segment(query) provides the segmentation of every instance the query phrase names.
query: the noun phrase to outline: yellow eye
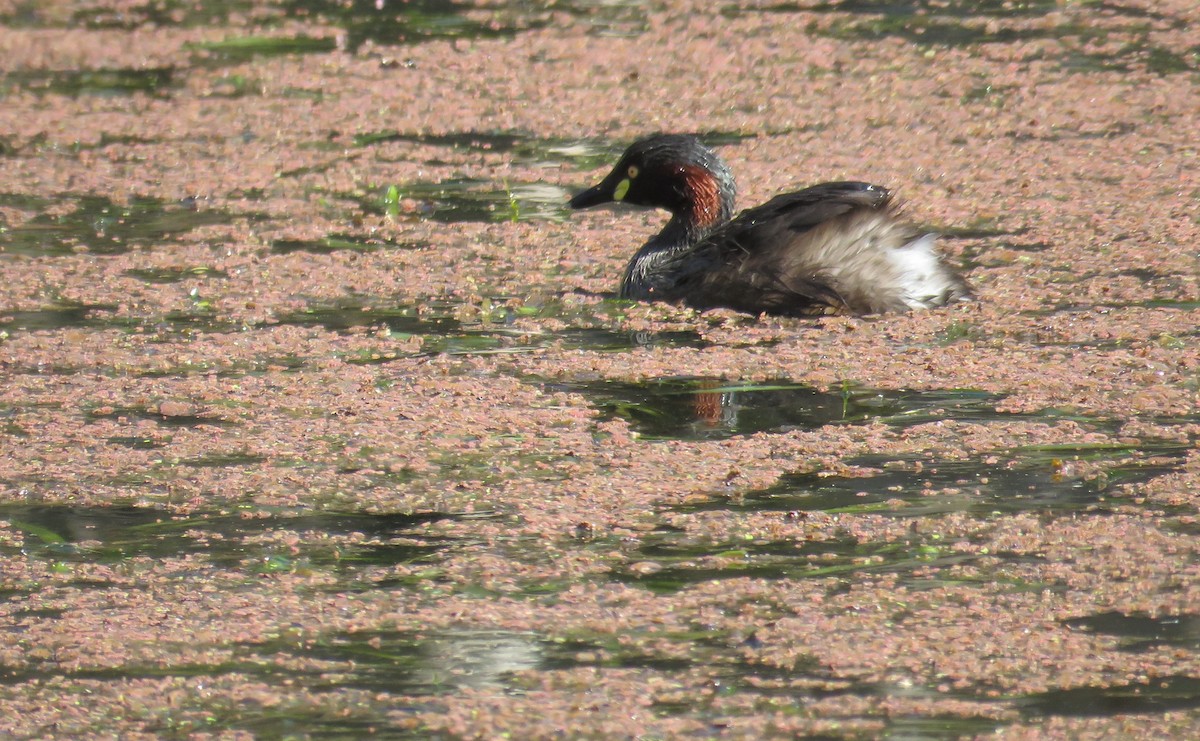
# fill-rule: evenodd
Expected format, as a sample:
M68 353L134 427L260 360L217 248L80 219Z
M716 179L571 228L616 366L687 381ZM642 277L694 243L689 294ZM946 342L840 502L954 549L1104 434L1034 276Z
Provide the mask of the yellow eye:
M627 171L628 176L630 179L634 179L638 176L639 172L639 168L635 165L630 165Z

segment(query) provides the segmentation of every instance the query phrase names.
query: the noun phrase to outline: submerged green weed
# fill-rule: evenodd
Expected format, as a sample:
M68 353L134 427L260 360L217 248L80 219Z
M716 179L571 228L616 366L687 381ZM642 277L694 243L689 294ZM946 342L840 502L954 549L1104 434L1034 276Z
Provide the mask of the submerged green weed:
M396 221L399 216L400 190L395 184L388 186L383 199L383 208L384 214L389 221Z

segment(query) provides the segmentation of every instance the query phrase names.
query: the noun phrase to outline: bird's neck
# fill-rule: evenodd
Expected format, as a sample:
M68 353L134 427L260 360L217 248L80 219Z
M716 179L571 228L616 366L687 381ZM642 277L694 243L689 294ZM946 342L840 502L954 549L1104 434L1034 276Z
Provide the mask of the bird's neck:
M718 224L706 226L683 214L675 214L665 227L638 250L626 266L620 288L620 297L640 300L669 299L659 294L669 281L669 274L677 261L695 248Z
M625 298L670 300L669 292L674 284L680 261L712 232L732 218L736 196L736 188L729 170L719 160L715 160L712 167L685 165L680 168L681 183L677 204L670 208L672 217L662 230L639 249L627 265L620 288L620 295Z

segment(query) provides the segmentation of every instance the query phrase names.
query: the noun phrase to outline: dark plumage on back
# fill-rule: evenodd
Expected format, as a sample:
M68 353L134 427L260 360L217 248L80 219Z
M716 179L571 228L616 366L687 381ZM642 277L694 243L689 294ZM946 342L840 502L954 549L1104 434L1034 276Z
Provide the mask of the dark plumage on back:
M934 234L922 234L899 218L886 188L859 182L830 182L778 196L731 219L736 192L730 172L721 160L692 136L656 135L634 143L603 182L571 199L571 207L580 208L614 200L664 208L673 215L664 229L644 245L627 265L620 289L622 297L685 303L699 309L726 307L746 312L797 315L834 312L876 313L938 306L971 296L965 281L939 261L933 250Z

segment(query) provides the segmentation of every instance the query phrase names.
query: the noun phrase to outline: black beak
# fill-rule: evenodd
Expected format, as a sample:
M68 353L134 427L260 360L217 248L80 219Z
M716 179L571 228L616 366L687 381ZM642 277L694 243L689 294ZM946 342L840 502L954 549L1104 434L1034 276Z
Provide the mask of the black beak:
M603 182L595 186L577 194L570 200L568 205L573 209L581 209L590 207L613 201L613 193L612 189L607 182Z

